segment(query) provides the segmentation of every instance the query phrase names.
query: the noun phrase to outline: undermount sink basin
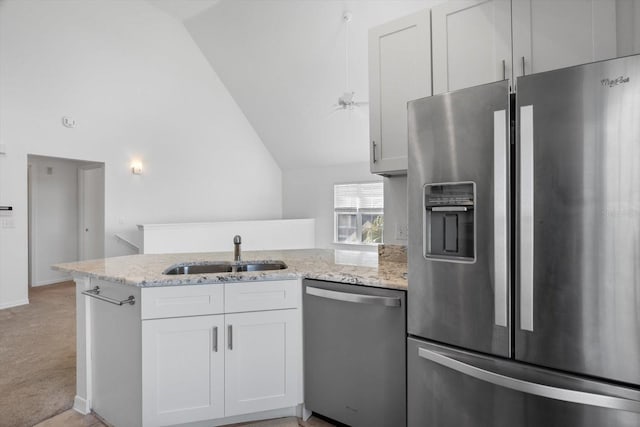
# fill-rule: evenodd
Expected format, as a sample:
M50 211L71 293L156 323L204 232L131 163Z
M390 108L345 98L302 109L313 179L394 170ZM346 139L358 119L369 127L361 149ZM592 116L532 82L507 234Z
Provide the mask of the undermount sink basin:
M232 267L230 263L209 263L207 264L197 264L193 265L189 264L181 264L170 268L162 273L168 275L194 274L217 273L221 273L232 272Z
M168 275L196 274L219 273L242 272L264 271L286 269L287 265L281 261L249 261L247 262L232 263L230 262L223 262L196 264L185 263L173 266L163 272L163 274Z
M233 266L236 267L236 271L246 272L257 271L262 271L275 270L286 269L287 265L281 261L269 261L265 262L257 261L251 261L249 262L242 262Z

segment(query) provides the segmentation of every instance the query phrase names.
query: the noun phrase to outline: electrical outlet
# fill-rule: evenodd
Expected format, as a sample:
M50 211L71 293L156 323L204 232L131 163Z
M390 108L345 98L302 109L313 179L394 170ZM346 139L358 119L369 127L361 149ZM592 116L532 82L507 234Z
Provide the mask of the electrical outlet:
M62 117L62 125L68 128L75 128L77 124L75 119L73 117L69 116L66 116Z
M398 240L408 240L408 225L406 224L396 224L395 233L395 239Z

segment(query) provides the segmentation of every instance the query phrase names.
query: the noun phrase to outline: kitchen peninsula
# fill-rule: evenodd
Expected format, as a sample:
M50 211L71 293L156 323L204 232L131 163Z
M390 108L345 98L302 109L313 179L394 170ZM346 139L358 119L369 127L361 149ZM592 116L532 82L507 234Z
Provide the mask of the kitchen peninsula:
M243 262L283 261L288 267L280 270L197 274L162 274L177 265L234 264L232 252L177 254L154 254L136 255L56 265L56 269L72 273L76 282L77 324L77 393L74 406L80 412L95 411L113 425L157 426L162 425L218 425L284 416L303 416L302 339L302 279L310 279L379 288L407 290L405 252L382 249L381 255L369 252L309 249L277 251L248 251L243 253Z
M306 278L369 286L406 290L407 286L406 273L406 254L403 253L377 256L375 253L343 250L308 249L304 250L252 251L243 252L243 260L277 260L284 261L288 267L283 270L234 273L204 274L177 276L166 275L162 272L174 265L182 263L203 263L223 261L232 262L232 252L133 255L61 264L55 265L54 269L70 272L77 277L88 277L138 287L190 285L239 281L272 280Z

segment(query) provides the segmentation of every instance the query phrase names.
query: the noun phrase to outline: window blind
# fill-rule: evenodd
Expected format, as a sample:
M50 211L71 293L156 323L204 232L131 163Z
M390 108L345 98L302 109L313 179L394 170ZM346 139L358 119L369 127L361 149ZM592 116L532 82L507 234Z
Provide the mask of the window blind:
M383 182L376 182L374 183L340 184L334 186L334 208L341 211L350 210L354 211L361 210L382 210L384 205L383 200Z

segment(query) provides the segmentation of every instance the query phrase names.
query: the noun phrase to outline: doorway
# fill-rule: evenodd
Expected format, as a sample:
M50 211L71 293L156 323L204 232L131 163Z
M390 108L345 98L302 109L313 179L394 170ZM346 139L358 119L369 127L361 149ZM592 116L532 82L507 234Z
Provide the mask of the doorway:
M68 159L34 155L28 155L28 201L29 223L28 227L29 251L29 286L41 286L69 280L68 274L52 270L52 264L104 257L104 163Z

